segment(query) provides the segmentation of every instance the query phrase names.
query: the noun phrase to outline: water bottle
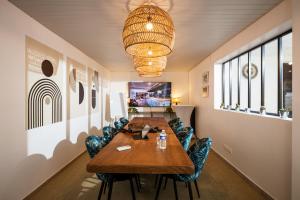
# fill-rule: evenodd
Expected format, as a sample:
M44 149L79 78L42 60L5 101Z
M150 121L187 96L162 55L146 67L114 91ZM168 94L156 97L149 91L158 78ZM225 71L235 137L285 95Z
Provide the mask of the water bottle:
M166 149L167 147L167 142L166 139L167 141L167 136L165 130L162 130L160 134L160 149Z

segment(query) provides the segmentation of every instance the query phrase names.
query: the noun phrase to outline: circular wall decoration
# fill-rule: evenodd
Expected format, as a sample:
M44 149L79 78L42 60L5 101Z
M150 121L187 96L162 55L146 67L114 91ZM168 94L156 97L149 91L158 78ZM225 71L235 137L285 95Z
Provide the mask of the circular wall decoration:
M51 100L49 96L48 95L45 99L45 104L48 105L51 103Z
M82 103L84 99L84 88L82 83L80 81L79 83L79 104L83 104Z
M251 79L254 79L256 77L258 73L258 69L256 65L252 63L251 66ZM243 66L242 69L242 74L244 77L245 78L249 79L248 78L248 64L247 64Z
M53 71L54 71L52 63L48 60L44 60L41 65L41 67L43 74L47 77L51 77L53 75Z

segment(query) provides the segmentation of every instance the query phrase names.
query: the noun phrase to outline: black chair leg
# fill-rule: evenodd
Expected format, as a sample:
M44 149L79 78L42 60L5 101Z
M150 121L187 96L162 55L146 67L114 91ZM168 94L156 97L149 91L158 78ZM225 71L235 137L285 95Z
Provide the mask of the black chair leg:
M133 200L136 200L135 195L134 187L133 182L131 177L130 179L130 185L131 189L132 197Z
M103 189L105 184L106 183L102 181L101 185L98 196L98 200L100 200L102 195Z
M138 175L134 176L134 177L136 184L138 192L141 192L138 178Z
M108 183L106 181L104 184L104 194L105 194L107 186Z
M158 187L156 192L155 199L156 200L158 200L158 198L160 190L162 184L163 176L161 175L159 179Z
M194 183L198 196L198 198L200 198L200 194L197 182L197 180L195 180Z
M158 184L159 176L160 175L156 175L155 177L155 181L154 188L156 188L157 184Z
M112 191L113 187L113 181L110 181L108 184L109 189L108 194L107 200L111 200Z
M188 182L188 187L190 200L193 200L193 195L192 191L191 184L192 183Z
M177 188L176 181L177 180L173 179L173 183L175 196L175 199L178 200L178 195Z
M140 175L137 175L138 183L140 188L140 192L142 189L141 180L140 179Z
M165 179L164 189L165 191L167 184L168 180L167 176Z

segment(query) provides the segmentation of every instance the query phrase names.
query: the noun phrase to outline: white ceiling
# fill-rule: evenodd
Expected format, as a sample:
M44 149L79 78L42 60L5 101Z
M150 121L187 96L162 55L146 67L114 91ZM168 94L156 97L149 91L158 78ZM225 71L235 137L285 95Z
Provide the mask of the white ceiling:
M14 4L45 26L62 37L107 68L112 71L134 71L131 57L124 52L122 41L122 31L125 19L132 8L144 1L142 0L9 0ZM176 37L174 51L168 58L168 62L166 71L187 71L195 66L217 48L264 14L270 10L282 0L152 0L168 10L174 22L176 31Z

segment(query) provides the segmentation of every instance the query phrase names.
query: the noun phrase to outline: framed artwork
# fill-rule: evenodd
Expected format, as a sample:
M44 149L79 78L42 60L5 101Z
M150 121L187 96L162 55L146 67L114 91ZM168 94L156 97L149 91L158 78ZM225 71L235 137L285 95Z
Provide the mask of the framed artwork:
M202 76L202 97L207 98L209 95L209 71L207 71L203 73Z
M209 86L205 86L203 87L202 88L202 97L203 97L207 98L209 95Z
M207 71L203 73L202 76L202 85L205 86L209 84L209 71Z
M26 59L26 103L26 129L28 130L38 128L56 123L62 122L63 118L63 99L62 95L63 83L63 70L59 63L63 60L63 55L57 51L29 37L26 37L26 53L25 51Z
M87 75L88 71L86 66L82 64L77 61L67 57L67 61L68 83L69 86L68 91L69 105L67 119L78 118L84 116L88 114L88 104L87 106L88 100L88 79Z

